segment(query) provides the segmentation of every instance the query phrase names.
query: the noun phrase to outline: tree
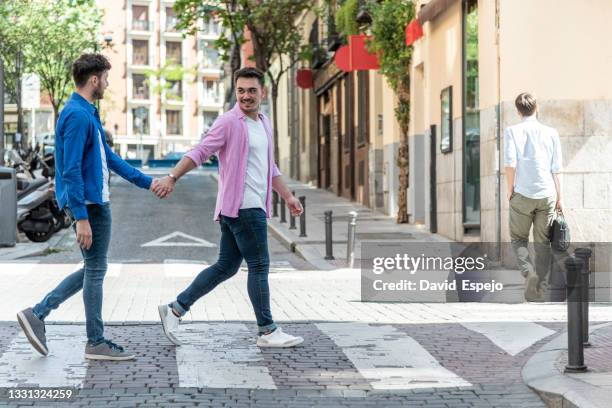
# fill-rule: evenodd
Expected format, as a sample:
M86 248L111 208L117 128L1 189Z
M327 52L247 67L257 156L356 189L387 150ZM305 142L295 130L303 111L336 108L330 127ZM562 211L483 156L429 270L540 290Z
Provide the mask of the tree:
M282 77L301 60L308 59L312 54L311 44L303 44L303 36L296 22L299 16L308 11L315 9L313 1L297 0L218 0L214 1L188 0L177 0L174 8L180 20L179 27L189 29L192 33L196 31L201 20L209 21L212 17L219 19L231 38L224 32L216 44L223 52L223 59L227 62L231 54L232 46L235 53L245 41L245 27L250 33L254 51L253 60L257 68L261 69L269 80L272 103L275 157L278 162L278 112L277 105L279 84ZM278 70L271 70L272 62L278 57Z
M49 95L54 112L54 124L58 117L59 111L64 102L74 88L71 75L71 64L83 53L98 50L98 37L102 19L102 12L97 8L95 0L37 0L36 5L35 22L31 36L33 40L28 46L26 56L33 72L39 75L42 89Z
M57 120L59 110L73 88L71 73L71 63L84 52L96 50L98 33L101 26L102 15L94 0L5 0L0 5L0 41L0 53L10 67L10 61L18 61L19 54L23 56L20 70L9 71L7 82L8 94L20 103L18 93L11 93L25 71L39 75L42 90L49 95L54 112L54 119Z
M23 135L23 113L21 97L21 86L23 74L28 68L26 59L24 57L24 50L27 49L29 34L31 30L33 13L28 0L21 2L14 0L9 0L0 3L0 53L0 58L2 58L4 63L4 78L5 90L9 97L10 101L14 102L17 106L17 115L18 119L17 128L17 132Z
M197 76L198 66L188 69L177 63L176 61L170 60L165 63L162 67L155 69L148 69L145 71L146 83L151 93L161 98L162 101L166 100L182 101L182 81L191 77L191 82L195 82ZM163 140L160 140L162 151L164 151ZM160 109L160 122L162 122L162 113Z
M398 223L408 223L407 200L407 193L409 178L409 152L408 135L410 120L410 67L412 55L412 47L406 46L405 39L405 27L414 18L415 10L413 1L399 0L385 0L379 3L375 2L369 3L368 9L372 17L371 31L372 37L368 44L369 50L379 55L380 72L387 80L390 86L395 90L398 100L395 110L395 115L400 128L400 138L397 163L399 170L398 211L397 218Z

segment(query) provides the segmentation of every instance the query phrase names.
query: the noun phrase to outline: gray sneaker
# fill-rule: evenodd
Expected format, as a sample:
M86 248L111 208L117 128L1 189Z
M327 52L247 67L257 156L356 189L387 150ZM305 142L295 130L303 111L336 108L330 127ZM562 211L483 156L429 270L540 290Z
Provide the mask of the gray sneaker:
M106 339L105 341L95 346L87 343L85 350L85 358L93 360L103 360L122 361L135 359L135 355L125 351L124 348Z
M32 308L28 308L17 313L17 319L20 325L31 345L40 353L45 356L48 354L48 349L46 343L45 326L44 322L40 319L32 312Z

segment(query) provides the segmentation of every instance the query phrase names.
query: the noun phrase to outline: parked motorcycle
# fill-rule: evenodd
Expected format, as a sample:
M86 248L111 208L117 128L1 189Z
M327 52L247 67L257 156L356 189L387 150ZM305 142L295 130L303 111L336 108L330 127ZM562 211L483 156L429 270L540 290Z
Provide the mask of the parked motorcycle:
M56 232L71 225L71 218L65 210L60 209L55 198L54 185L52 181L54 174L53 156L41 158L36 151L32 156L32 160L28 163L17 153L12 155L13 166L18 170L17 186L18 190L18 206L17 223L18 229L26 235L33 242L45 242ZM36 163L36 167L40 167L42 177L35 178L32 163Z

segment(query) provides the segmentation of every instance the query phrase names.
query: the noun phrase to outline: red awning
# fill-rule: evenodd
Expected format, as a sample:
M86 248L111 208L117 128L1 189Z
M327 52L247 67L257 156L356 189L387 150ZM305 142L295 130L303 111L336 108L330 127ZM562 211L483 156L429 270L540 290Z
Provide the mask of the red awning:
M418 19L413 19L406 28L406 42L407 46L412 45L416 41L423 36L423 30L421 25Z
M379 69L380 67L377 56L375 54L371 54L367 49L365 43L368 37L365 35L351 35L349 38L349 45L341 47L336 51L335 60L337 67L341 70L347 72L358 70L362 70Z
M298 87L305 89L313 88L314 85L313 80L313 73L311 69L298 69L297 72L296 76L296 80Z

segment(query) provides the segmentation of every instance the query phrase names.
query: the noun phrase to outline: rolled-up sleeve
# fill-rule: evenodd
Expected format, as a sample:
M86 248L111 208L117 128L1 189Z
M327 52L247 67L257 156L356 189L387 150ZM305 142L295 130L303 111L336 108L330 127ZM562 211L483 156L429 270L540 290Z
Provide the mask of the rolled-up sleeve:
M276 164L277 163L273 163L273 165L272 178L277 177L282 175L282 174Z
M563 167L562 164L562 153L561 144L558 133L553 134L553 154L551 162L551 173L560 173Z
M517 163L517 156L516 147L511 133L509 129L504 130L504 167L516 167Z
M208 160L211 155L219 151L224 146L226 139L226 132L227 126L225 120L218 118L203 138L200 143L183 156L190 158L196 166L200 166L204 162Z

